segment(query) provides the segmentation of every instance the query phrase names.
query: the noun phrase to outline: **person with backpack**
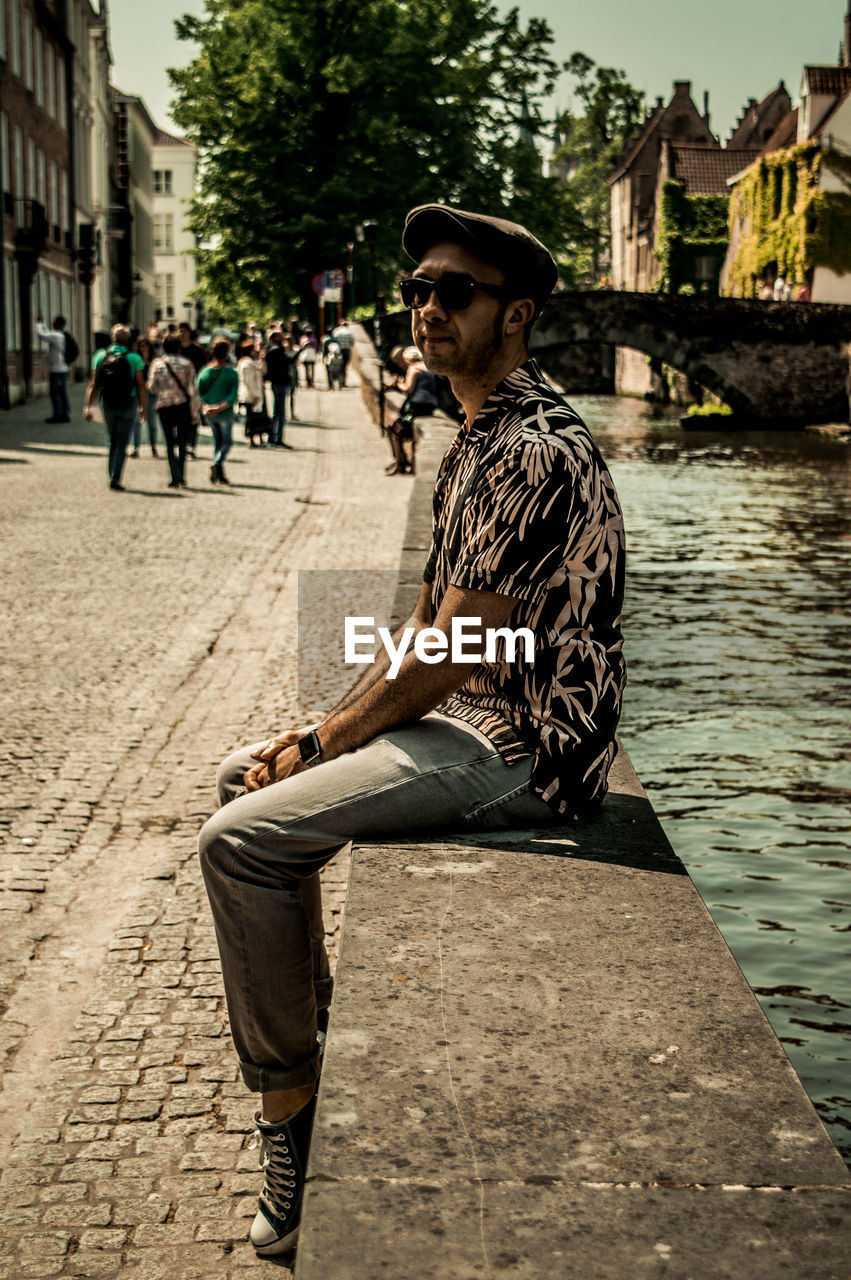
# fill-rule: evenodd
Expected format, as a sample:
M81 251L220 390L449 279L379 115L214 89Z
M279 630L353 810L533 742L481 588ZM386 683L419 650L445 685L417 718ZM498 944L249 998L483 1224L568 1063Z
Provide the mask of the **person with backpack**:
M45 325L43 314L39 313L37 317L37 332L40 340L47 342L49 346L49 382L53 413L46 423L69 423L71 419L71 409L68 388L68 378L70 367L76 360L79 354L79 347L72 335L67 330L65 316L56 316L52 330Z
M131 336L129 329L123 324L116 324L111 331L111 343L107 348L96 351L92 361L92 374L87 390L83 413L84 419L89 422L94 420L93 403L96 397L100 399L109 436L108 470L111 490L124 491L121 479L128 444L136 421L137 409L142 420L147 418L147 389L144 376L144 365L140 354L130 350Z
M235 405L239 388L239 376L236 370L230 363L230 344L228 340L219 338L214 341L211 348L212 362L199 374L198 389L202 406L213 433L215 446L210 478L213 483L229 484L223 470L223 462L231 447Z
M181 355L181 339L175 335L167 335L163 343L163 354L152 361L148 370L147 385L149 393L154 397L165 440L171 477L169 488L186 488L185 463L188 445L200 419L200 404L194 367L189 359Z

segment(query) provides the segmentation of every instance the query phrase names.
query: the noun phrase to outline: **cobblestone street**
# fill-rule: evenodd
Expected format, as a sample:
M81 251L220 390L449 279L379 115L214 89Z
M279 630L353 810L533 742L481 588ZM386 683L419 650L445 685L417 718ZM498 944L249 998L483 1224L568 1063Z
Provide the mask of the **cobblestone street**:
M169 490L166 460L153 458L145 437L139 459L127 459L124 494L108 491L103 427L80 421L81 387L75 388L73 424L48 426L45 400L0 415L0 474L5 550L2 584L3 732L0 849L4 942L0 972L4 1074L0 1275L5 1280L73 1276L135 1280L235 1280L271 1268L245 1242L259 1187L256 1151L246 1149L253 1101L239 1080L226 1025L215 941L195 856L197 829L212 809L214 766L234 746L292 723L296 713L297 570L397 569L411 480L384 477L388 454L353 385L340 391L300 390L297 421L286 430L294 451L251 450L240 440L228 462L230 490L209 483L210 436L203 434L187 492ZM339 931L347 868L333 863L326 874L326 925L332 945ZM329 701L358 674L350 668L328 690Z

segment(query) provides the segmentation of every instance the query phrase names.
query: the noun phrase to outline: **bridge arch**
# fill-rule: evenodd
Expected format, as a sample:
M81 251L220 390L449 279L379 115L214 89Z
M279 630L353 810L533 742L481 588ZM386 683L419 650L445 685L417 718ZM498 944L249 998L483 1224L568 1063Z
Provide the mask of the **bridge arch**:
M722 298L688 297L608 291L557 293L547 305L533 333L532 352L545 369L560 349L580 343L630 347L666 362L718 396L742 417L769 423L795 425L848 419L849 345L851 341L851 306L778 303Z

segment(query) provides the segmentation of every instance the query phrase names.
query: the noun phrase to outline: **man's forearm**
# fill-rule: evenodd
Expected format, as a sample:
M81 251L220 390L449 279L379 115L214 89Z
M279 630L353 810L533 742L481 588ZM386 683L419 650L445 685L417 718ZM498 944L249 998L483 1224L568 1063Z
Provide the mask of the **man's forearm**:
M437 706L462 685L477 663L458 664L447 662L433 665L422 663L413 651L409 650L394 681L376 676L354 697L359 685L324 720L317 731L323 758L329 760L356 749L383 732L420 718Z
M349 708L361 699L365 693L381 680L385 680L390 667L390 657L387 647L383 647L352 687L325 718L326 720L340 712ZM394 644L398 644L406 628L412 628L415 634L428 624L415 616L411 616L406 622L401 625L393 635Z

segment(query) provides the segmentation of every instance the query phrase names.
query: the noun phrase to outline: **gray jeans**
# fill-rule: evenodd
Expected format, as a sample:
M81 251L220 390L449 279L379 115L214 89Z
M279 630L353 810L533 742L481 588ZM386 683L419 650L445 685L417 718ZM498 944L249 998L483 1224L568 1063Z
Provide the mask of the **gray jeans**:
M221 808L203 827L198 844L201 864L215 922L232 1033L245 1083L253 1091L289 1090L315 1081L318 1073L316 1011L330 1003L331 983L325 949L318 870L352 840L399 834L408 836L444 828L504 828L542 825L555 821L547 805L530 791L531 760L507 766L485 736L463 722L432 712L418 722L383 734L360 749L253 793L243 794L243 773L255 764L247 747L231 755L219 769L218 785Z

